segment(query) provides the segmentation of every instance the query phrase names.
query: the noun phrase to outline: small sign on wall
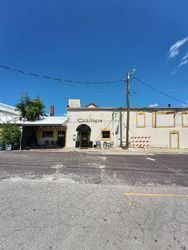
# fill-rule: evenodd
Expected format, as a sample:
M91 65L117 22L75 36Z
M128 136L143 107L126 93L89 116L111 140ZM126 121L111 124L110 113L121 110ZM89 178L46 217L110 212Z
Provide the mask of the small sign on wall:
M76 139L76 134L73 134L73 141L77 140Z
M80 118L76 120L78 121L76 122L83 123L102 123L102 119L92 119L94 118L84 119Z

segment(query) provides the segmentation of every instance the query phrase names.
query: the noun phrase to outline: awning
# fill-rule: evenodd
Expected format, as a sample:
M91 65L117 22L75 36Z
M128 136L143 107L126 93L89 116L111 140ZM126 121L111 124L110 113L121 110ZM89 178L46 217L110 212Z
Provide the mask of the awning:
M54 117L43 117L38 120L34 121L17 121L16 124L23 126L52 126L56 127L58 126L62 127L66 127L67 125L68 118L66 117L56 116L52 116Z

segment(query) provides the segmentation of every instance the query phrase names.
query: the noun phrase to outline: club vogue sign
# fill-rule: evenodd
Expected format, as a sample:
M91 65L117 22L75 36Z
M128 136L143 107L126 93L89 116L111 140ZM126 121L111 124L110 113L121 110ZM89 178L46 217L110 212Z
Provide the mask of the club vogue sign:
M78 123L102 123L102 119L91 119L93 118L87 119L83 119L79 118L78 120L77 118Z

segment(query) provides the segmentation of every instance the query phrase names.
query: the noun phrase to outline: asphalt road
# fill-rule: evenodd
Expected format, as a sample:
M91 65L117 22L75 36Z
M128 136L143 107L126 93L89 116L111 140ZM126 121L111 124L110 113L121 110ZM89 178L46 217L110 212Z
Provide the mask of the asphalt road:
M173 184L188 187L188 154L169 154L137 155L110 155L96 154L84 152L83 153L73 152L26 152L0 152L0 179L4 179L12 177L33 178L39 178L63 176L81 183L106 184L116 184L139 185L154 184L169 185Z

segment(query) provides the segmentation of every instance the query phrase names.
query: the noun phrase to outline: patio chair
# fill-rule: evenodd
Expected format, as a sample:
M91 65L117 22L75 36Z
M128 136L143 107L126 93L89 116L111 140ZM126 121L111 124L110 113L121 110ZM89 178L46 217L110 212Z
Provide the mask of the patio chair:
M96 141L96 148L101 148L101 141L97 140L99 141Z

